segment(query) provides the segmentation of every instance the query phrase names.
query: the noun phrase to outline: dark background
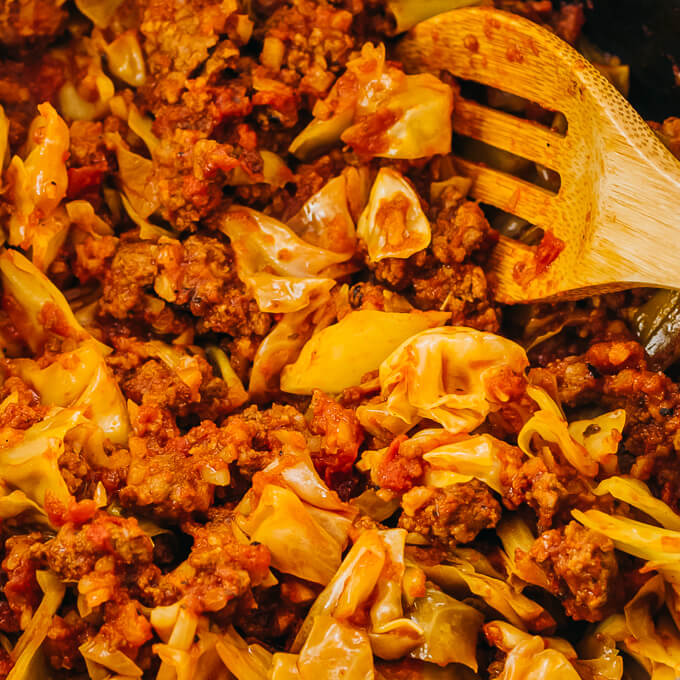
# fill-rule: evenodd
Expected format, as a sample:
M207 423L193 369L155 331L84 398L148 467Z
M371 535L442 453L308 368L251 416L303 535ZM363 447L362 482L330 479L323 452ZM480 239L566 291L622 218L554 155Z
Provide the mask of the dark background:
M680 0L585 0L586 18L584 32L598 47L617 55L631 67L631 86L629 98L632 104L644 118L660 121L669 116L680 116Z

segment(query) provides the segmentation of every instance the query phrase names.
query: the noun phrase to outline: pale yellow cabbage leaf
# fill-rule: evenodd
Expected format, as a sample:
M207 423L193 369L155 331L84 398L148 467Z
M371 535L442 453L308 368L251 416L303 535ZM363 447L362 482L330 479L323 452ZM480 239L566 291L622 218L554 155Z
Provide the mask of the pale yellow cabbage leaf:
M425 482L427 486L444 487L473 478L479 479L500 494L502 490L500 478L503 469L504 459L502 453L504 447L508 445L488 434L482 434L444 445L423 454L423 459L429 467L425 474ZM460 474L465 479L459 479Z
M629 504L645 513L654 519L665 528L680 532L680 515L674 512L670 506L658 498L654 497L645 483L637 479L630 477L614 476L604 480L592 491L597 495L611 494L615 498Z
M301 650L297 663L301 680L318 680L322 677L332 680L340 680L344 678L355 680L372 680L374 676L373 671L373 656L367 634L361 630L340 622L329 616L316 616L305 645Z
M256 508L247 516L240 516L237 520L238 525L252 540L266 545L271 553L271 565L277 570L297 576L306 580L325 585L330 581L341 563L343 546L327 531L318 523L300 499L290 490L269 484L264 487Z
M353 253L339 253L312 245L301 238L291 229L274 218L247 208L239 207L230 210L222 216L218 227L229 237L235 253L238 274L263 311L274 313L284 313L297 311L307 306L312 298L329 291L334 284L334 276L338 273L334 266L347 261Z
M430 244L431 236L430 224L424 212L417 194L409 182L398 172L390 168L381 168L373 184L367 205L361 215L357 227L357 235L365 242L370 262L376 262L389 257L404 259L426 248Z
M404 655L422 640L422 631L417 624L403 616L401 599L404 570L404 547L406 532L402 529L366 530L359 536L330 582L313 604L291 647L292 652L299 651L307 639L315 618L321 616L331 616L340 621L347 620L363 607L370 603L370 619L368 633L374 653L389 659Z
M555 626L554 618L540 605L521 593L514 590L503 580L476 571L470 562L459 559L451 559L444 563L432 566L420 565L428 578L449 593L460 598L467 596L466 590L480 598L503 616L511 623L521 629L539 632Z
M55 407L49 411L43 420L24 431L23 436L20 442L0 450L0 480L10 487L24 492L30 500L44 507L45 495L48 490L63 504L68 505L71 499L71 495L58 467L58 459L64 451L64 438L68 432L77 426L87 422L80 411Z
M76 6L80 12L93 22L96 27L101 28L107 28L114 16L117 10L125 0L76 0Z
M279 321L259 345L253 360L248 390L251 397L260 398L279 389L279 377L283 367L294 362L305 344L314 333L323 329L335 319L336 311L335 306L330 303L330 295L323 294L311 300L304 309L282 315Z
M428 583L424 596L416 599L410 609L410 618L423 629L424 642L411 652L409 656L442 666L452 663L460 663L477 672L477 638L485 617L480 611L449 596Z
M438 422L451 432L470 432L481 424L492 409L496 409L509 400L509 396L502 391L503 380L493 380L504 373L515 376L523 376L528 363L524 350L517 344L503 337L466 327L445 327L423 331L403 343L381 364L379 374L382 395L385 400L388 412L413 426L422 418L428 418Z
M313 111L314 119L291 144L289 150L299 158L307 160L342 140L351 146L356 144L364 155L393 158L412 159L450 153L452 132L451 117L454 102L452 89L429 72L408 76L397 66L386 61L384 45L375 46L365 42L359 55L347 63L347 72L338 79L325 100L317 103ZM366 127L371 125L371 118L378 115L383 122L386 112L393 117L384 128L378 144L366 145Z
M216 649L224 664L237 680L268 680L272 662L272 654L259 644L248 645L238 634L231 625L217 643Z
M23 339L35 354L42 351L46 337L46 333L41 317L46 305L51 305L61 316L60 328L65 328L69 335L79 341L91 339L95 342L99 352L105 355L111 352L110 348L96 340L84 329L76 319L65 297L47 277L20 253L14 250L4 250L0 255L0 276L5 297L10 296L14 299L8 311L12 321Z
M661 611L666 600L666 586L662 574L657 574L644 584L632 599L624 608L626 623L630 636L625 639L626 647L635 653L651 661L671 667L680 674L680 634L672 619L666 611Z
M36 677L33 672L32 663L45 639L53 618L62 602L65 594L65 585L51 571L37 570L36 579L43 593L42 600L29 622L22 622L24 631L14 647L11 654L14 664L5 680L32 680Z
M146 79L146 70L143 53L135 30L128 30L118 36L105 47L105 51L109 70L112 74L130 86L138 87L144 84Z
M92 340L86 340L76 350L56 356L51 364L42 369L35 361L27 359L16 359L17 374L38 393L42 404L49 406L69 407L80 411L100 427L112 442L119 444L126 444L129 432L129 420L126 403L117 381L108 367L97 346Z
M281 376L281 390L297 394L311 394L316 388L331 393L337 393L348 387L359 384L363 375L378 368L383 360L406 339L423 330L443 323L451 316L446 312L424 312L402 313L373 310L357 310L349 313L338 322L316 333L305 345L296 361L283 369Z
M540 454L542 445L552 444L558 448L566 460L570 464L586 477L596 477L601 466L604 472L614 472L617 464L616 454L625 420L625 411L619 410L604 414L594 419L583 420L568 424L561 409L544 390L533 386L528 389L529 395L537 402L539 408L524 425L517 438L518 446L529 456Z
M342 175L331 179L305 202L302 207L288 222L288 226L305 241L313 245L336 252L353 254L355 249L356 241L355 225L349 210L346 177Z

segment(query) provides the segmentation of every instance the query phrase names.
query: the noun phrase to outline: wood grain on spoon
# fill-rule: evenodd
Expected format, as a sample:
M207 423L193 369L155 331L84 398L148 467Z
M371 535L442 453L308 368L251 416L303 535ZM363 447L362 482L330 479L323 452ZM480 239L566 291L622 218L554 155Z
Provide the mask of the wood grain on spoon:
M454 113L456 131L558 171L562 181L557 195L517 177L459 158L460 169L474 178L472 196L527 220L564 241L564 249L542 273L535 273L535 250L502 236L491 261L496 280L496 298L503 302L524 302L558 297L573 298L643 285L680 289L680 165L618 91L582 55L546 29L519 16L485 8L468 8L445 13L415 26L399 43L396 53L408 71L448 71L458 77L503 90L564 114L569 125L565 136L526 120L464 100ZM517 276L521 270L534 275Z

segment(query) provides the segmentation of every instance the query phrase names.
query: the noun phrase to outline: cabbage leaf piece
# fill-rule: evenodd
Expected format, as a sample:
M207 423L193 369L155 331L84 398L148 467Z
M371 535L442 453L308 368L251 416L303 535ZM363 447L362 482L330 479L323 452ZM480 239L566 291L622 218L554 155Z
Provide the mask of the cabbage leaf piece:
M288 226L305 241L313 245L335 252L353 254L356 246L356 235L354 222L350 213L347 192L347 181L344 174L331 179L305 202L301 209L288 222Z
M597 495L610 494L615 498L635 507L651 517L666 529L680 531L680 515L674 512L670 506L661 500L653 496L646 484L640 480L630 477L614 476L601 481L593 491Z
M316 333L303 347L297 360L283 369L281 377L281 390L297 394L311 394L317 388L329 393L337 393L348 387L359 384L363 375L378 368L383 360L404 341L423 330L444 323L451 315L447 312L422 312L404 313L373 310L357 310L349 313L338 322Z
M362 533L348 553L330 582L314 602L291 647L292 652L298 652L307 640L316 618L320 616L330 616L339 621L346 621L362 608L370 604L368 634L373 653L383 658L392 659L403 656L423 641L423 632L418 623L403 615L402 600L403 579L405 570L404 551L406 532L402 529L368 530Z
M427 486L438 487L444 487L457 483L468 481L473 478L479 479L500 494L502 490L501 481L501 474L504 462L503 452L509 445L488 434L482 434L476 436L462 439L433 449L423 454L423 461L429 466L425 473L425 482Z
M662 575L658 574L644 584L632 599L624 607L625 620L629 635L625 640L626 649L650 662L664 665L673 669L676 673L680 673L680 634L671 617L664 607L667 595L667 588Z
M279 389L279 379L281 372L286 365L295 362L305 344L314 333L324 329L335 319L336 311L334 304L329 304L331 299L328 293L315 297L304 309L282 315L279 321L259 345L253 360L248 390L251 397L260 398Z
M539 408L524 425L518 436L518 445L527 455L532 456L540 452L541 447L547 443L556 446L568 462L582 474L587 477L596 477L601 466L604 472L612 472L616 469L617 461L616 455L623 428L625 424L625 412L621 409L604 414L593 419L577 421L568 424L561 410L544 390L532 386L528 388L528 394L537 402Z
M448 559L446 563L431 566L419 565L430 580L455 597L466 597L468 591L479 598L502 615L511 623L519 628L540 632L556 626L553 617L540 605L521 593L514 590L503 580L476 571L470 562L460 559Z
M108 145L115 151L119 170L117 175L119 180L120 188L134 211L134 215L144 220L154 213L159 205L159 199L157 193L157 183L153 181L154 168L152 160L130 151L118 133L109 133L105 138Z
M10 492L5 484L0 482L0 520L3 520L23 515L29 522L44 525L48 527L50 526L45 509L29 498L24 492L17 489Z
M135 30L128 30L118 36L110 43L104 46L109 71L118 78L132 87L138 87L144 84L146 77L146 69L143 54Z
M125 400L118 384L93 340L84 341L75 351L57 355L52 363L41 369L37 362L27 359L17 359L15 364L19 376L36 391L44 405L73 408L87 414L90 419L99 426L112 442L123 445L127 442L129 431L129 420Z
M608 537L613 541L617 549L648 561L645 570L656 570L663 574L666 579L672 583L680 586L680 532L655 526L624 517L609 514L593 509L584 512L574 509L572 513L573 517L583 525Z
M59 323L57 327L49 329L79 341L92 340L101 354L105 355L111 352L110 348L93 338L78 322L65 297L49 279L27 259L16 250L4 250L0 255L0 278L3 286L4 304L13 323L28 346L36 354L42 351L47 335L43 315L57 316Z
M489 413L509 401L510 397L503 389L504 376L522 377L528 362L525 352L519 345L500 336L465 327L442 327L424 331L405 341L380 366L379 375L382 395L389 413L410 425L414 425L422 418L432 419L454 433L469 432L480 425Z
M460 663L477 672L477 660L476 656L477 638L485 616L476 609L453 598L430 584L426 588L425 595L416 599L410 610L410 618L423 629L424 642L410 653L412 657L443 666L452 663Z
M68 178L65 160L68 154L70 139L68 127L51 104L46 102L38 106L39 115L30 126L28 137L28 154L24 161L18 156L13 157L6 174L9 190L15 209L9 221L9 244L19 246L25 250L33 246L35 241L46 235L40 233L47 226L43 222L52 215L67 192Z
M71 498L67 485L59 470L58 460L64 449L64 439L67 433L77 426L87 422L80 411L55 407L48 412L44 419L22 432L23 436L17 443L0 450L0 480L11 488L23 491L29 499L44 508L45 503L45 495L48 490L59 501L68 506Z
M37 676L33 665L40 648L47 635L48 630L65 594L65 585L51 571L38 570L35 575L43 594L42 600L12 651L11 655L14 665L7 676L7 680L32 680Z
M598 654L597 658L586 660L580 660L571 644L564 639L533 636L504 621L492 621L484 625L484 631L489 642L506 654L503 669L498 677L504 680L534 680L557 677L578 680L582 678L598 678L598 680L621 680L623 672L623 662L616 649L613 645L603 649L591 650Z
M361 215L357 227L357 234L366 244L369 260L374 263L388 257L404 259L426 248L430 244L431 238L430 224L424 212L417 194L412 186L401 174L390 168L381 168L373 184L367 205Z
M314 119L293 141L289 150L302 160L307 160L342 140L365 156L410 159L450 153L452 132L451 119L454 102L452 89L432 74L407 75L398 67L386 61L384 45L375 46L367 42L363 47L360 55L347 63L346 73L338 79L325 100L317 102L313 111ZM371 132L376 129L384 131L377 135Z
M308 305L311 299L330 290L335 284L334 277L347 271L336 266L347 261L353 253L339 253L312 245L301 238L291 229L274 218L245 207L235 207L223 214L218 227L229 237L235 253L238 275L253 296L262 312L281 313L298 311Z
M263 647L257 644L248 645L230 625L226 632L216 644L217 651L224 664L237 680L268 680L272 662L272 654Z
M368 637L365 632L357 628L338 621L332 617L321 615L315 618L308 636L300 652L297 664L301 680L318 680L322 677L331 680L340 680L344 678L355 680L374 680L373 655Z
M356 509L340 500L336 493L328 489L316 472L308 455L287 453L260 473L264 485L260 492L252 489L244 497L238 507L237 525L250 539L266 545L270 549L272 566L280 571L323 585L329 582L341 564L343 551L347 544L349 532Z

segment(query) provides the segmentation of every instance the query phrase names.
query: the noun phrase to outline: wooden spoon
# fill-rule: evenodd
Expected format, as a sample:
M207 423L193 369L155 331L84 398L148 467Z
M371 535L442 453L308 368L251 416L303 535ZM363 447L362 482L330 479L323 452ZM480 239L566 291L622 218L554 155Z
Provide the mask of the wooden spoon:
M535 249L502 236L491 260L496 280L496 299L506 303L542 300L557 296L568 299L644 285L680 289L680 165L618 91L583 56L545 28L516 15L486 8L468 8L441 14L414 27L397 45L397 55L408 71L448 71L454 75L517 95L565 116L568 124L566 136L533 122L466 100L458 100L454 114L454 130L557 171L562 181L556 194L513 176L458 157L459 169L473 178L472 196L531 222L564 241L564 249L543 273L537 272Z

